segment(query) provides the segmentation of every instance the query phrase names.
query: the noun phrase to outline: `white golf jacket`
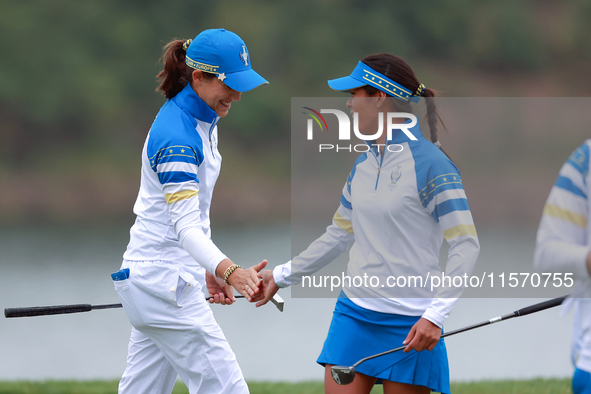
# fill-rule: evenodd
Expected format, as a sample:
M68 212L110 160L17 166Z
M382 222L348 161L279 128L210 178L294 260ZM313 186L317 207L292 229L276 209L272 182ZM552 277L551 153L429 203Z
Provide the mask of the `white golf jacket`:
M387 143L383 155L375 148L361 155L356 161L343 189L340 204L327 231L299 255L286 264L276 267L273 272L275 282L281 287L301 282L302 276L311 274L330 262L351 245L347 270L347 277L379 277L379 286L356 286L345 282L344 292L356 304L367 309L380 312L424 317L441 327L465 287L439 286L431 288L431 276L441 276L439 253L444 237L450 245L445 274L453 277L471 273L479 252L479 242L458 169L452 161L432 143L424 138L418 124L410 130L417 140L411 140L399 130Z

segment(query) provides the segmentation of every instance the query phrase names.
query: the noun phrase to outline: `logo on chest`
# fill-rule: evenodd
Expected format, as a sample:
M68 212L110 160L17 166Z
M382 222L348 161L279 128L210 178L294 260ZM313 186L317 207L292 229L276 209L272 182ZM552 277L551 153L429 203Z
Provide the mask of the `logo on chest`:
M217 136L214 134L212 134L210 138L210 146L215 149L215 147L216 149L218 144L217 141Z
M397 188L399 179L400 179L402 175L402 171L401 166L397 166L396 169L393 170L390 175L390 182L388 185L389 190L393 190Z

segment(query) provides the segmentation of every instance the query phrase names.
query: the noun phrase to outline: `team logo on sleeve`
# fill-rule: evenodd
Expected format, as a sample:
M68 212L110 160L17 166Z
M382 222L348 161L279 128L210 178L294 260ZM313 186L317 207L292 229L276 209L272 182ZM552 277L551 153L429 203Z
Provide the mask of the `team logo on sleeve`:
M390 190L394 190L397 186L398 181L401 177L402 173L401 166L396 166L398 167L394 170L393 170L390 176L391 181L388 186Z

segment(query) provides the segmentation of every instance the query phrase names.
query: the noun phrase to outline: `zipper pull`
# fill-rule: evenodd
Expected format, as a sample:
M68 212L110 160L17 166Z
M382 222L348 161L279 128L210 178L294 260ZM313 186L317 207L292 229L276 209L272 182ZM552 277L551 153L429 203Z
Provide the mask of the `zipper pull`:
M381 174L380 173L380 171L381 167L379 166L378 165L377 171L377 175Z

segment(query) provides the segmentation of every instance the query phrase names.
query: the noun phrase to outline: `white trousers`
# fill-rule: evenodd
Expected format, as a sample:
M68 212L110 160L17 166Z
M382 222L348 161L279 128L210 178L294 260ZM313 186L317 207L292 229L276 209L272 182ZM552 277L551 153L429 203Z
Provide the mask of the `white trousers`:
M200 283L194 278L202 275L195 268L180 266L170 262L152 261L148 262L124 261L123 268L130 268L130 277L126 280L113 282L124 309L133 327L128 350L127 366L119 385L119 394L162 394L171 393L178 374L189 389L189 393L226 394L247 394L249 391L235 356L214 317L208 302L204 298Z

